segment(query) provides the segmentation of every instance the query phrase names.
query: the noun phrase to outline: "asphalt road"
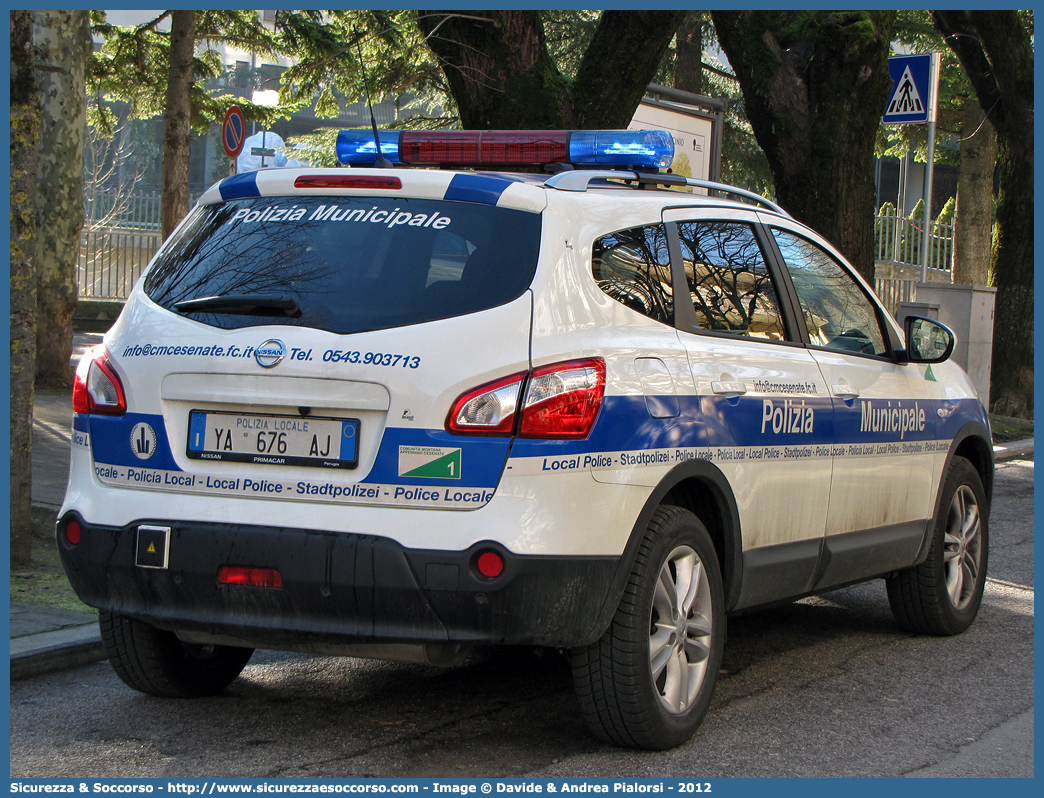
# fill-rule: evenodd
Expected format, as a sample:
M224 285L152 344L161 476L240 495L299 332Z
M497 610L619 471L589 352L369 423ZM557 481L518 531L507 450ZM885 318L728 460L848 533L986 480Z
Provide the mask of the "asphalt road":
M176 702L143 696L125 687L105 663L32 679L11 685L11 777L270 777L689 776L699 778L785 776L1033 776L1033 462L1015 461L998 466L991 530L989 579L980 616L969 632L954 638L916 637L897 631L880 581L732 619L718 687L708 718L691 742L668 753L632 752L598 744L584 731L565 660L554 651L487 651L455 669L258 651L244 673L221 697Z

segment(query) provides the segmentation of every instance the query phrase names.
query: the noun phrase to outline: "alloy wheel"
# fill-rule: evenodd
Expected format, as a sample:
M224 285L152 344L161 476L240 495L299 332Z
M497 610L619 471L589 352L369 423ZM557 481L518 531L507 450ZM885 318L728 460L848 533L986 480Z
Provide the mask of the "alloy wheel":
M672 715L682 715L694 701L705 678L711 649L712 621L712 599L703 564L696 552L688 546L679 546L672 551L662 564L653 597L650 624L649 657L654 688L663 707Z

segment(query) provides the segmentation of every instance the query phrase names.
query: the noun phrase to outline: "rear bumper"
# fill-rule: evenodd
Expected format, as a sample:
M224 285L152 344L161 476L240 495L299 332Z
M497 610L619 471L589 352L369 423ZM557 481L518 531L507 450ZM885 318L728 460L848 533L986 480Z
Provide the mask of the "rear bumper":
M58 543L64 567L79 598L90 606L115 611L170 630L229 636L261 648L283 648L311 644L418 643L523 644L567 647L592 643L601 633L600 622L619 557L519 556L492 542L477 543L465 551L414 550L382 537L275 527L145 519L120 527L87 524L77 513L67 513L59 520ZM136 530L140 523L170 527L169 561L165 570L135 566ZM278 569L283 588L264 588L218 584L216 576L222 564ZM494 550L504 560L504 572L492 579L481 576L474 565L479 552ZM80 543L71 546L62 530L74 517L82 527Z

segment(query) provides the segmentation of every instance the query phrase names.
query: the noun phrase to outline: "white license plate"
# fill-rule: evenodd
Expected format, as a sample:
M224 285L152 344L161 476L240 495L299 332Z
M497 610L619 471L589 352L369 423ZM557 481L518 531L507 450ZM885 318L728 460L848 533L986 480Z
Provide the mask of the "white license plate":
M332 468L355 468L357 464L359 429L359 420L192 410L190 414L187 456L194 459L257 463L267 465L290 465Z

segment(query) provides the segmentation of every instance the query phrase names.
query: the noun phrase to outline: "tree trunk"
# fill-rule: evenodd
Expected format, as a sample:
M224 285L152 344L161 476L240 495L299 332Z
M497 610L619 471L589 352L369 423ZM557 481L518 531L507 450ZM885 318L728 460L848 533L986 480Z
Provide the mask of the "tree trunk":
M37 357L36 379L39 384L60 387L71 386L72 318L77 298L77 273L80 234L83 224L86 99L85 69L91 46L88 11L36 11L34 15L34 37L40 63L39 80L42 94L40 140L37 180L46 189L37 193L38 232L35 269L37 276Z
M170 63L164 117L164 144L162 164L161 233L164 241L188 212L188 179L190 148L191 120L190 92L193 80L192 69L195 45L195 28L196 12L191 10L171 11Z
M474 11L458 17L449 12L421 11L418 23L439 60L465 129L521 129L624 128L629 123L684 12L604 12L572 83L559 71L547 49L540 14L535 11Z
M748 117L772 170L779 204L832 242L872 284L874 277L874 220L876 191L874 181L874 143L891 84L887 64L894 12L714 11L713 16L719 40L740 81Z
M958 284L989 286L993 213L993 180L996 161L996 135L977 100L969 97L964 103L960 153L960 170L958 182L954 228L953 282Z
M992 412L1003 415L1033 417L1034 298L1033 283L1034 191L1034 108L1033 91L1034 75L1033 50L1029 35L1016 11L933 11L935 23L962 64L996 132L1000 168L1000 184L991 265L997 289L991 383Z
M36 287L34 269L36 226L36 173L40 126L40 98L36 72L36 55L32 40L32 11L11 11L11 133L10 154L11 186L10 247L11 251L10 300L11 339L10 346L11 523L11 565L16 566L28 564L31 553L31 485L32 427L36 348Z
M537 129L554 129L562 126L562 103L566 96L566 78L561 75L548 52L539 11L465 11L466 16L453 16L451 12L422 11L418 22L430 47L440 61L460 116L462 127L466 129L514 129L532 126Z
M702 33L703 11L688 11L676 34L676 53L674 83L674 88L703 95L702 67Z
M991 380L992 412L1000 415L1032 418L1034 403L1034 298L1033 245L1034 225L1033 137L1028 132L1021 140L1007 141L1000 147L1000 194L998 199L996 229L991 267L997 289Z
M685 11L604 11L591 43L584 55L571 90L573 109L569 126L580 129L622 129L627 127L655 75L663 55L685 16Z

